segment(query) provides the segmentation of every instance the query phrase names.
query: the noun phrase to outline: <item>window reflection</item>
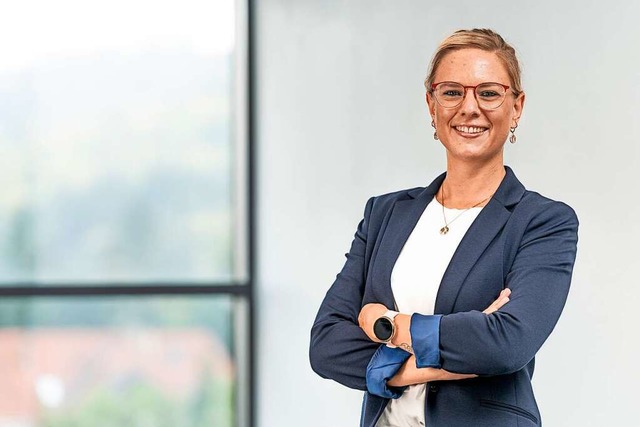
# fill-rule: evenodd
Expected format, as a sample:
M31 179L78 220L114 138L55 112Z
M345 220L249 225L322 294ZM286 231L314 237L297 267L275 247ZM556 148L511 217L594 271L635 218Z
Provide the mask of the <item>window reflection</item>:
M97 13L95 5L64 1L52 5L44 1L28 1L12 6L13 13L0 18L0 36L14 41L18 48L4 52L0 61L0 168L4 185L0 195L0 234L7 237L0 242L0 281L78 282L213 281L233 280L232 135L232 110L234 47L234 2L189 0L173 4L142 0L114 1ZM23 15L27 27L33 23L33 8L49 11L47 17L35 31L48 37L16 37L25 30L6 19L19 20Z
M184 427L233 425L233 399L234 365L228 340L231 330L231 299L222 297L199 299L156 297L144 302L135 298L114 298L98 301L89 299L21 300L4 301L0 306L4 314L0 334L0 378L0 427L22 426L26 427L107 426L138 425ZM98 322L84 317L88 312L109 315Z
M17 284L28 298L0 298L0 427L82 427L139 426L204 427L233 425L241 411L236 404L247 390L236 379L247 375L245 365L238 367L233 341L242 352L247 332L247 316L232 296L164 297L37 297L47 286L78 284L80 294L94 285L107 286L133 283L152 288L160 283L177 289L182 284L234 283L234 218L241 217L232 204L233 186L233 107L244 100L234 100L235 12L234 0L163 2L144 0L115 0L108 2L26 0L12 4L9 13L0 14L0 38L9 41L0 58L0 220L0 293L15 295L4 286Z

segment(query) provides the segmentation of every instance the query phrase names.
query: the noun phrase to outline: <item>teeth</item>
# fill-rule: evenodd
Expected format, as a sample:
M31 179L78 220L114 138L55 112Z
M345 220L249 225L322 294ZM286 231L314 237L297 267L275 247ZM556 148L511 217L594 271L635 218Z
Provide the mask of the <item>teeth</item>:
M455 129L461 132L468 133L480 133L485 132L486 128L477 127L461 126L456 126Z

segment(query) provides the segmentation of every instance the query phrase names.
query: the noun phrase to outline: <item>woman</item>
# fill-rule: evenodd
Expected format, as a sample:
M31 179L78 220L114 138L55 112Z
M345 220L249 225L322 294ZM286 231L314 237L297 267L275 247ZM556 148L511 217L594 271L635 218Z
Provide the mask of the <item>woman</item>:
M344 266L323 301L311 332L310 361L317 374L365 392L361 425L450 427L487 426L541 426L541 421L531 385L535 355L556 324L567 298L576 251L578 220L571 207L526 190L503 161L503 147L508 137L513 144L525 98L520 79L520 70L514 49L492 30L459 30L442 42L434 56L424 85L435 138L446 148L447 170L427 187L404 190L369 199Z

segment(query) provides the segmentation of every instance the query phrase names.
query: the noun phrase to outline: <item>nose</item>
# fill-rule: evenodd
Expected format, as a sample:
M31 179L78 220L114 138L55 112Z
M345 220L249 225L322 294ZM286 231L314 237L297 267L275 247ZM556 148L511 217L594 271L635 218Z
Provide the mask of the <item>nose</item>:
M475 88L465 88L465 94L462 102L460 105L459 110L460 114L465 115L476 115L480 114L480 109L476 97L475 92Z

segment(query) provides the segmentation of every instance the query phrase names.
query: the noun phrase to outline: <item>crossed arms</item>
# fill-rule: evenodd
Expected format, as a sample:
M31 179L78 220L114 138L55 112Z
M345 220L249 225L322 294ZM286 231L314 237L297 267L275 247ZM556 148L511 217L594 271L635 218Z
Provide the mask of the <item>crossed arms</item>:
M418 314L397 316L400 332L395 339L396 343L404 342L413 347L416 355L410 355L388 382L392 387L438 380L449 380L511 373L520 369L528 363L551 332L559 317L567 297L576 250L578 221L572 209L559 202L548 201L535 205L535 210L528 219L514 260L506 276L504 285L511 290L511 294L502 294L484 311L457 312L436 317ZM366 368L381 345L371 339L367 331L371 323L385 307L375 305L362 307L365 284L365 258L369 223L374 197L367 202L364 218L359 224L345 264L322 303L311 332L310 360L312 367L321 377L333 379L351 388L367 390ZM422 332L421 325L437 321L439 342L423 338L419 333L412 334L411 330ZM437 362L430 365L424 356L430 353Z

